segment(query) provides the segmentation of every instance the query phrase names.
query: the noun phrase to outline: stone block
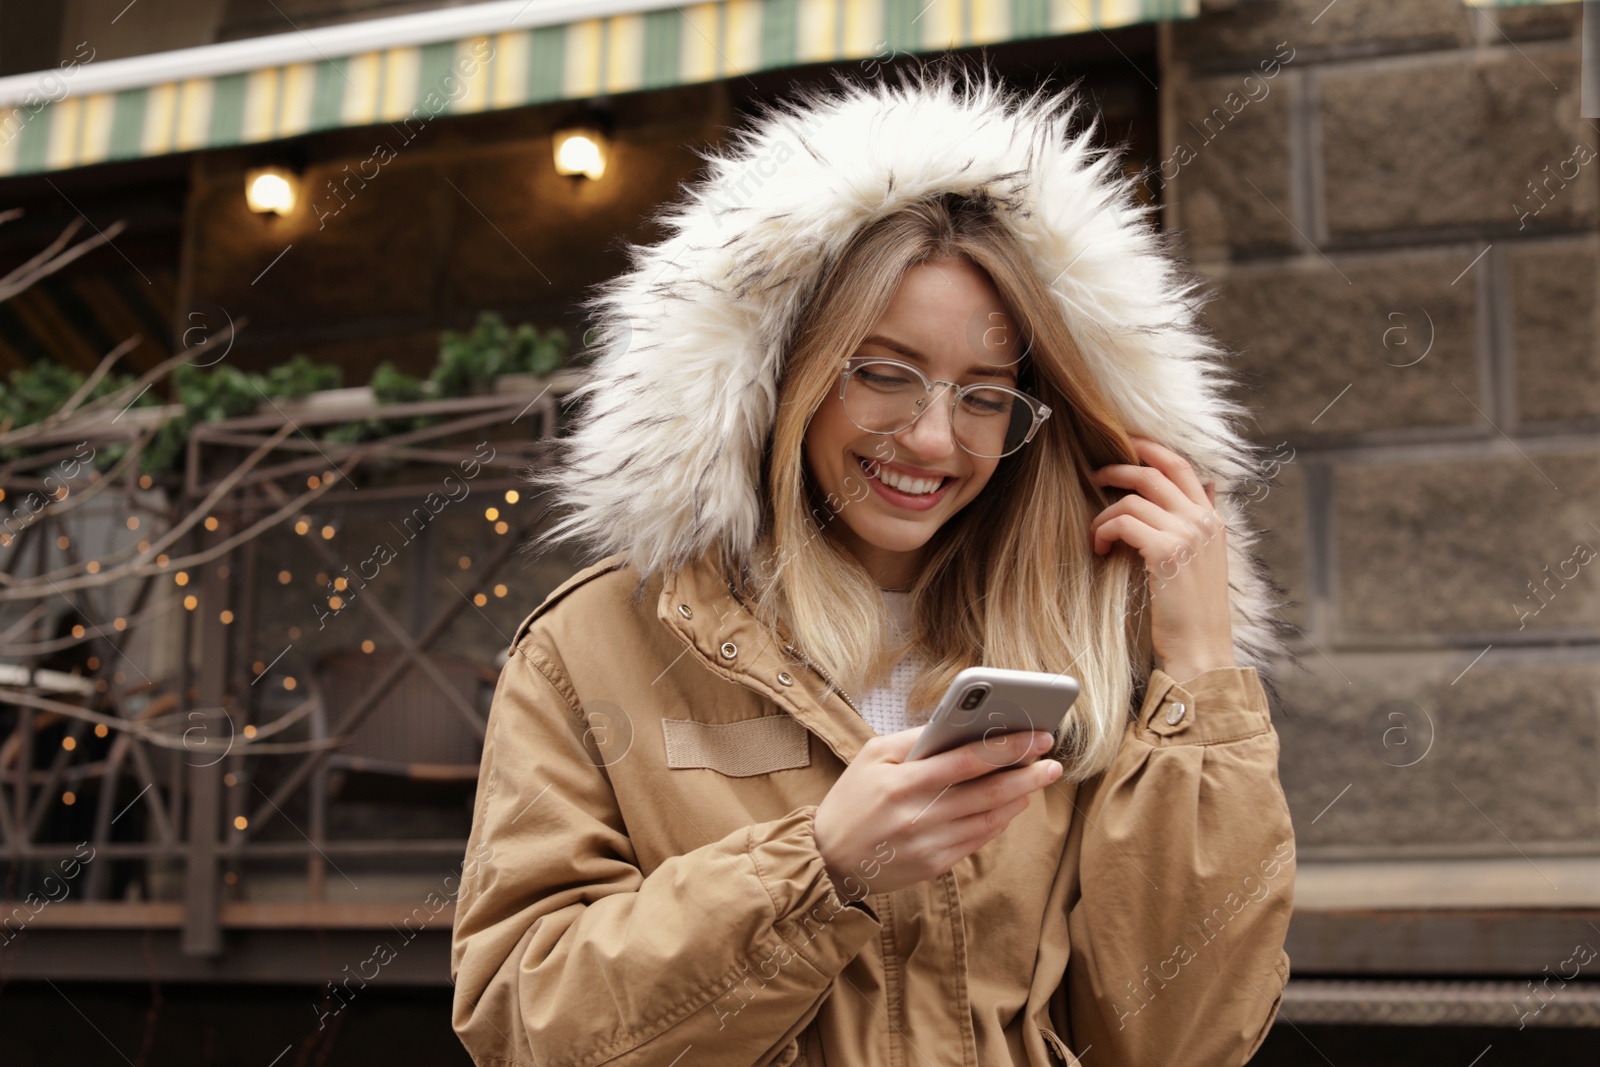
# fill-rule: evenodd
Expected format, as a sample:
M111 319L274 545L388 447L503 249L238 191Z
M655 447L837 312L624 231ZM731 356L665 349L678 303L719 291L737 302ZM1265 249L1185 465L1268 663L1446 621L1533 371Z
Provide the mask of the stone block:
M1519 663L1495 648L1473 665L1474 651L1450 656L1335 657L1338 668L1317 656L1307 661L1310 674L1281 669L1274 679L1283 703L1275 721L1281 743L1280 773L1301 848L1336 847L1347 854L1424 845L1514 856L1533 845L1600 843L1600 670L1591 664Z
M1600 551L1600 453L1530 451L1526 454L1413 463L1349 463L1335 467L1333 495L1336 609L1341 640L1367 643L1400 637L1533 633L1560 631L1600 632L1600 559L1588 554Z
M1600 278L1600 244L1591 238L1578 243L1527 246L1508 252L1513 325L1518 415L1521 420L1561 420L1600 416Z
M1218 246L1236 249L1292 247L1296 242L1290 191L1289 132L1289 101L1294 85L1280 70L1274 79L1257 74L1179 82L1174 146L1158 167L1152 186L1170 183L1176 193L1177 223L1194 253Z
M1257 437L1269 442L1404 427L1472 424L1481 418L1449 383L1453 381L1477 403L1475 288L1467 280L1450 284L1472 260L1466 254L1406 254L1299 265L1236 269L1225 274L1217 296L1205 307L1208 324L1233 351L1244 388L1239 396L1255 410Z
M1566 2L1485 9L1483 13L1492 25L1484 36L1492 43L1509 39L1519 41L1566 37L1579 37L1582 25L1584 4L1575 2Z
M1230 60L1248 61L1269 56L1281 41L1309 57L1357 51L1387 52L1466 45L1473 41L1470 13L1459 0L1340 0L1330 5L1327 0L1240 0L1221 9L1204 9L1200 19L1173 22L1174 56L1181 62L1202 66Z
M1549 229L1591 224L1598 214L1600 157L1582 165L1578 145L1596 148L1596 132L1579 116L1578 48L1565 45L1494 54L1330 73L1320 78L1322 142L1327 228L1334 237L1479 225Z

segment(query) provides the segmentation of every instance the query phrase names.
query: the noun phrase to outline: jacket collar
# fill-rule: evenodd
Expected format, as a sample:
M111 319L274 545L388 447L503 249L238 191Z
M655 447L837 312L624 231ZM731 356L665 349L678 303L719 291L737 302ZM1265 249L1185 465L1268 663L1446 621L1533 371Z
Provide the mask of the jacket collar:
M769 632L738 599L707 553L691 564L665 575L656 608L657 618L680 637L705 666L728 681L739 683L774 701L818 737L847 765L866 742L877 734L820 673L795 652L790 634Z

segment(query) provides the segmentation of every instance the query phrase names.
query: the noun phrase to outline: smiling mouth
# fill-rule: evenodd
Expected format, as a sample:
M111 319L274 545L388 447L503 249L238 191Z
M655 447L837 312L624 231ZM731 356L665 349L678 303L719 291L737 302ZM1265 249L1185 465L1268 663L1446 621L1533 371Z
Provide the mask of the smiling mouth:
M908 496L931 496L941 491L955 477L947 475L934 484L933 478L915 478L888 471L875 461L855 454L858 465L867 477L872 478L893 489ZM879 475L886 473L899 481L904 488L898 487Z

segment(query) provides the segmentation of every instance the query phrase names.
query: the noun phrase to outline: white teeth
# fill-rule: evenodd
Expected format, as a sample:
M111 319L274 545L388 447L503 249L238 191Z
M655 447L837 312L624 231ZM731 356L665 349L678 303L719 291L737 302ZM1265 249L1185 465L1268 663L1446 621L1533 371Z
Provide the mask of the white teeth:
M881 482L909 495L925 495L938 489L943 483L944 479L911 478L898 474L879 465L876 469L876 475ZM872 469L868 461L858 457L858 461L863 468L870 473Z

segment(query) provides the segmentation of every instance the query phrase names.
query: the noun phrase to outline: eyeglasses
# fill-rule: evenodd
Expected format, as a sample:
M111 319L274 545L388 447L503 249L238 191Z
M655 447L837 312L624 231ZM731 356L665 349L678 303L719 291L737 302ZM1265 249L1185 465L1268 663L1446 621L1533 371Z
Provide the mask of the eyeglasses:
M1052 412L1048 406L1028 394L1012 388L984 383L960 386L953 382L930 380L919 368L898 360L860 356L847 358L840 375L840 395L846 415L855 426L870 433L894 434L908 427L927 411L934 385L951 386L951 422L956 442L972 455L984 458L1000 458L1013 453L1029 442Z

